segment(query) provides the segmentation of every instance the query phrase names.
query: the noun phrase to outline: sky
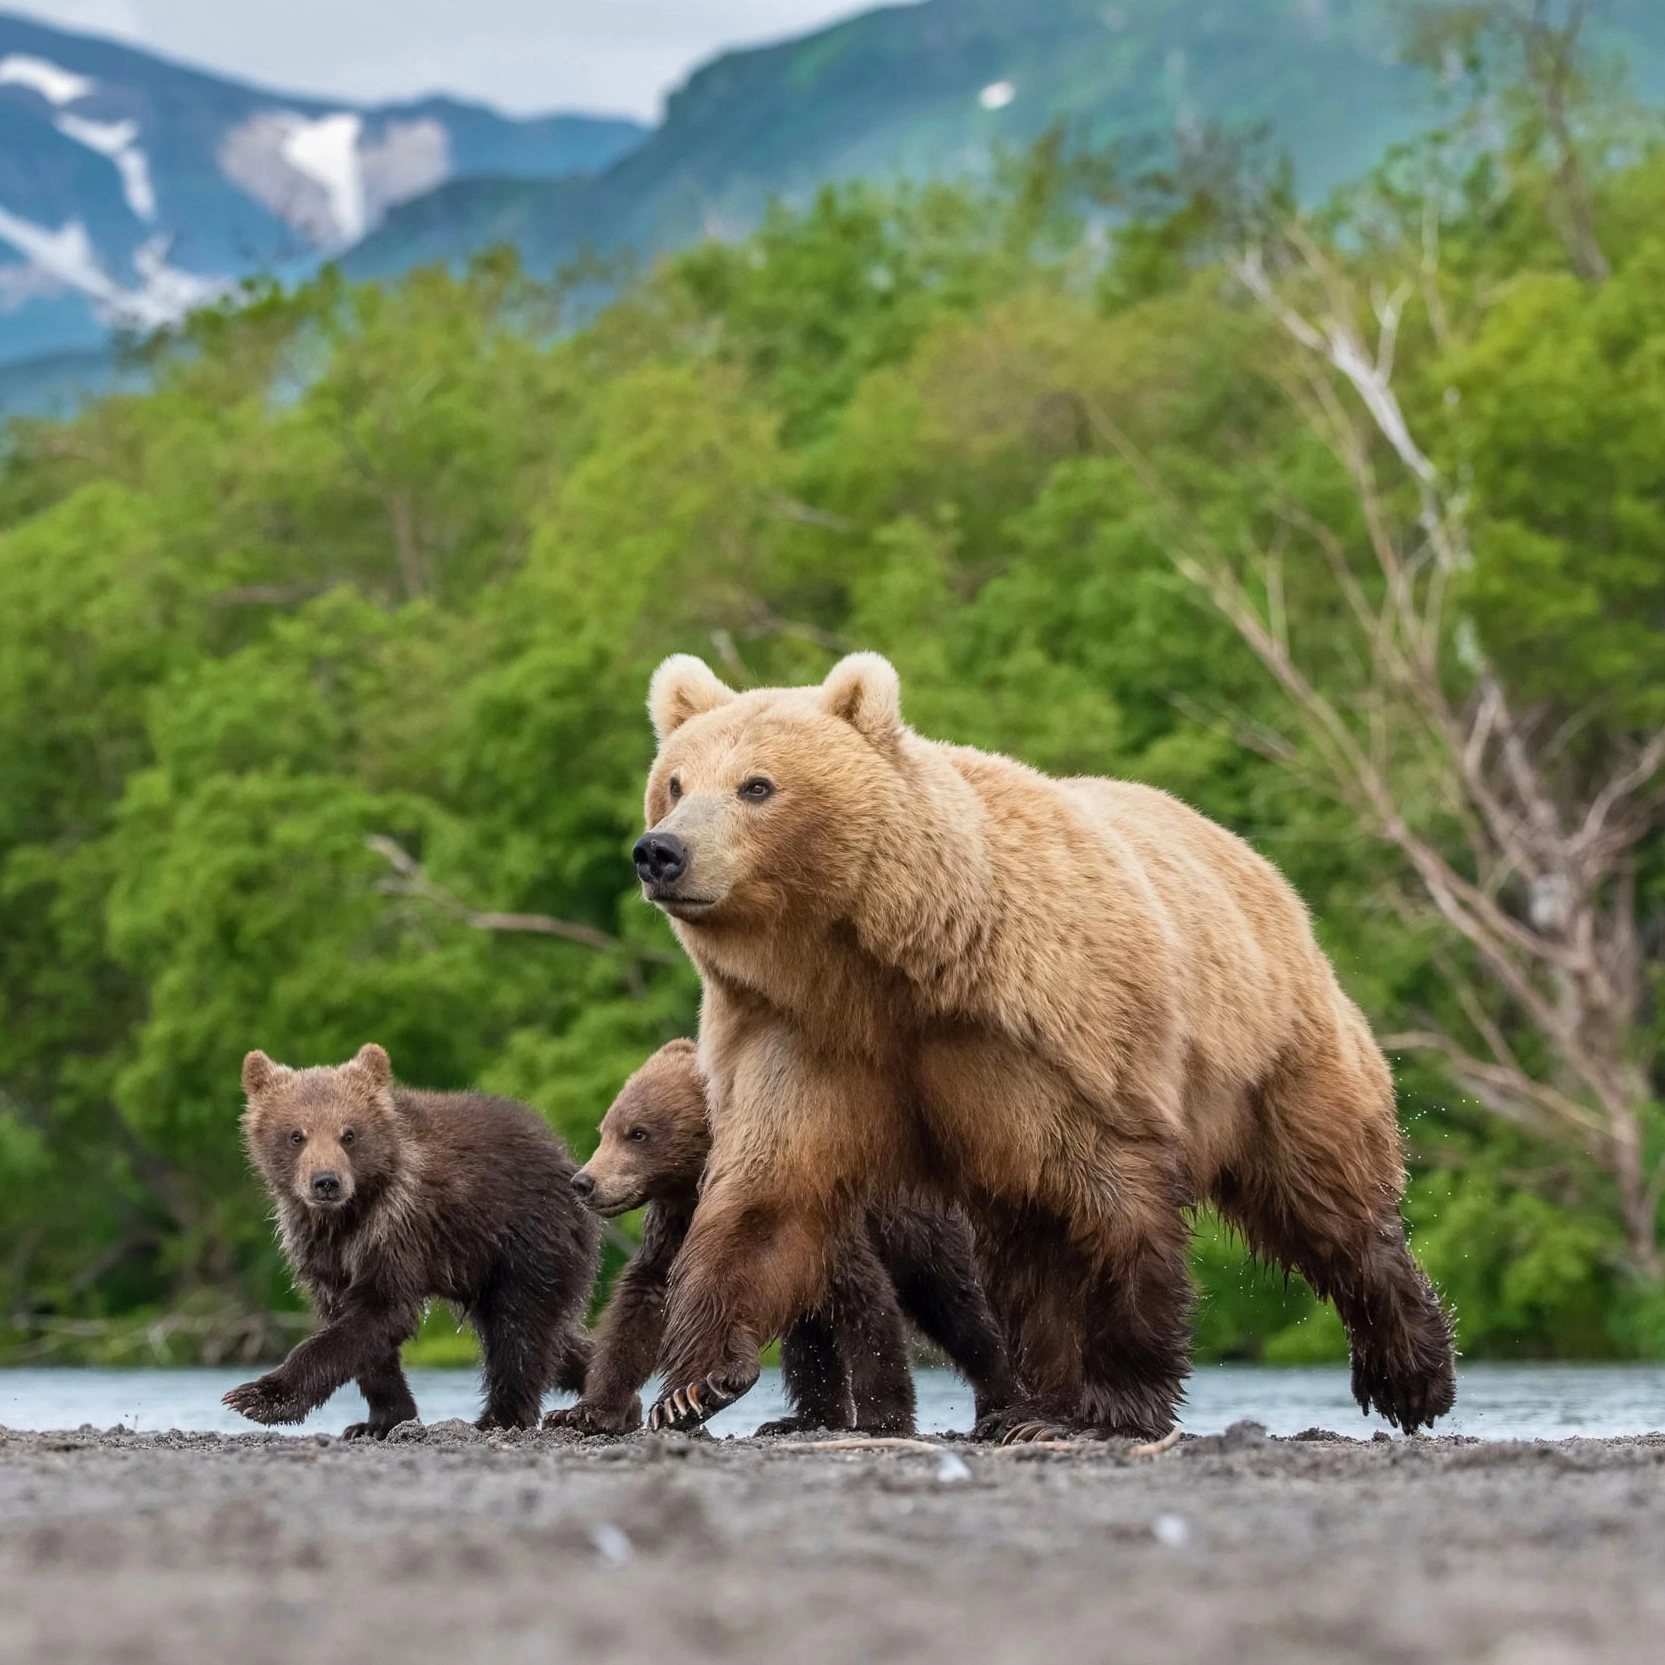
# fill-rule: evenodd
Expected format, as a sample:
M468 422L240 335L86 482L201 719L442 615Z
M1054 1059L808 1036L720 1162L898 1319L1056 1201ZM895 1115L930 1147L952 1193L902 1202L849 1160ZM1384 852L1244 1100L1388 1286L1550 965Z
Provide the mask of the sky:
M69 29L106 34L195 65L286 90L366 101L398 99L436 91L453 93L519 114L565 109L614 112L656 119L664 96L695 66L723 48L780 39L865 8L878 0L32 0L0 0L0 7Z

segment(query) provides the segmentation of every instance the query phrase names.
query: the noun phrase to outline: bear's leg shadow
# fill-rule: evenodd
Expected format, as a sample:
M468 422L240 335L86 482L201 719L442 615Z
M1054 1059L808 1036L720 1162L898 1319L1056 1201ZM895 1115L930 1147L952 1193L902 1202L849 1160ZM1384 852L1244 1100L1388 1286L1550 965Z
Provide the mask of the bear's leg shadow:
M1212 1193L1223 1216L1241 1230L1254 1253L1305 1278L1319 1296L1333 1301L1349 1337L1354 1397L1366 1413L1373 1405L1391 1424L1411 1432L1451 1410L1455 1395L1455 1347L1451 1320L1432 1283L1410 1253L1398 1207L1404 1174L1392 1102L1355 1073L1332 1067L1279 1077L1266 1089L1260 1124L1269 1131L1250 1159L1217 1180Z
M973 1389L976 1420L998 1413L1017 1399L1018 1391L999 1326L975 1270L975 1249L970 1225L960 1212L903 1207L888 1211L875 1211L869 1219L869 1235L891 1280L903 1312L940 1350Z

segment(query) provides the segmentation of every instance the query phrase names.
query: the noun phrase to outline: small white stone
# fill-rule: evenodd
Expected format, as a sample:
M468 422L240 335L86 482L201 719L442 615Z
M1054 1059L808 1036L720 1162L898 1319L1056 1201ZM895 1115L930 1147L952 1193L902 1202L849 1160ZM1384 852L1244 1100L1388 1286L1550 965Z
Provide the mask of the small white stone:
M1151 1528L1153 1536L1165 1547L1176 1550L1185 1548L1189 1540L1190 1534L1188 1525L1180 1515L1165 1512L1154 1519Z
M941 1457L936 1469L935 1478L939 1484L955 1484L971 1480L971 1469L960 1456L952 1452L946 1452Z
M601 1522L593 1527L590 1535L591 1541L601 1558L609 1565L620 1566L633 1560L634 1548L625 1531L610 1522Z
M1002 109L1011 103L1016 95L1016 87L1011 81L1002 79L986 86L978 93L978 100L982 108L991 111Z

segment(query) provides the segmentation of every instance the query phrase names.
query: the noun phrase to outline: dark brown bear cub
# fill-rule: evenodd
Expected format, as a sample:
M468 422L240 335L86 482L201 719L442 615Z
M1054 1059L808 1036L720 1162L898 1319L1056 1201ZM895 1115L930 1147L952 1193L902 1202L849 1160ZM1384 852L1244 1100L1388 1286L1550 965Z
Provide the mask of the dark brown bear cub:
M581 1319L596 1272L599 1226L571 1191L575 1166L542 1120L524 1105L471 1092L422 1092L394 1085L388 1054L372 1043L343 1066L291 1070L256 1050L245 1057L242 1078L247 1100L242 1129L250 1156L275 1201L281 1239L295 1276L325 1322L270 1373L230 1391L223 1402L256 1422L298 1423L348 1381L356 1381L369 1405L368 1419L346 1429L346 1437L381 1437L417 1412L401 1363L400 1347L414 1335L430 1298L451 1301L480 1335L486 1402L478 1427L534 1426L546 1388L582 1391L590 1348Z
M1005 1407L1014 1391L1004 1349L973 1269L969 1226L959 1214L902 1207L870 1214L864 1235L842 1247L819 1305L792 1324L782 1340L782 1367L793 1415L764 1425L758 1433L781 1433L820 1427L879 1433L912 1432L915 1406L904 1313L941 1348L973 1388L979 1417ZM710 1147L705 1090L693 1044L683 1039L661 1048L629 1080L602 1123L599 1149L572 1184L597 1212L610 1217L648 1204L641 1248L620 1277L602 1323L584 1396L576 1406L551 1412L545 1424L590 1433L625 1433L641 1425L639 1391L657 1363L672 1265L688 1231Z

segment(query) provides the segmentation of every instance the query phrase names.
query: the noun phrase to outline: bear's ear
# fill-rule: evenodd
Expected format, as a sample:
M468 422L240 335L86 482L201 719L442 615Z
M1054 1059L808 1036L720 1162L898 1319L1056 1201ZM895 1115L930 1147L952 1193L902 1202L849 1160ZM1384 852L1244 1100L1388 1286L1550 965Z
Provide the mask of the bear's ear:
M648 709L658 739L662 741L689 720L732 701L736 694L717 677L703 661L692 655L676 654L663 661L651 677L648 699Z
M257 1096L282 1074L287 1073L285 1066L274 1063L263 1051L255 1050L246 1054L242 1067L241 1080L245 1094L251 1098Z
M352 1066L361 1074L369 1079L374 1086L383 1089L392 1083L392 1071L388 1053L378 1044L368 1043L361 1048L352 1061Z
M893 743L902 729L899 676L888 660L875 652L862 652L845 656L831 671L823 683L823 696L830 715L849 723L876 747L884 748Z

